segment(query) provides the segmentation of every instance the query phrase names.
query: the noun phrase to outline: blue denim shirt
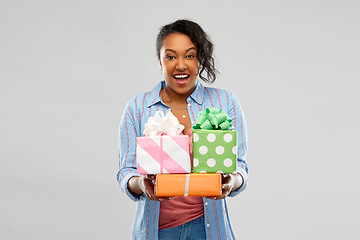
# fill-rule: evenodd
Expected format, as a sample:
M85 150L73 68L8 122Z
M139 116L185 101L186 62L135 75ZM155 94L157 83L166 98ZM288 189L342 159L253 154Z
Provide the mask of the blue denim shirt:
M154 115L156 111L163 111L165 114L171 110L170 106L165 105L160 96L160 90L166 86L165 82L161 81L153 90L143 93L132 98L127 104L123 114L119 130L119 144L120 160L119 171L117 175L117 180L120 184L121 189L126 193L129 198L137 202L136 213L132 228L132 234L131 239L158 239L158 226L160 203L156 201L149 200L144 194L138 195L131 193L128 189L128 180L134 176L141 176L137 173L136 156L136 137L143 136L144 127L149 117ZM248 176L247 177L248 170L246 161L247 145L247 132L245 119L240 105L236 97L230 92L216 88L204 87L198 80L196 87L193 93L187 99L188 105L187 109L189 114L192 125L194 125L199 111L203 111L209 107L215 107L224 110L233 120L232 124L237 132L238 152L238 158L237 171L243 178L243 183L241 187L235 191L231 192L230 197L236 196L246 188ZM206 233L207 239L233 239L235 238L230 224L226 199L216 200L203 198L204 208Z

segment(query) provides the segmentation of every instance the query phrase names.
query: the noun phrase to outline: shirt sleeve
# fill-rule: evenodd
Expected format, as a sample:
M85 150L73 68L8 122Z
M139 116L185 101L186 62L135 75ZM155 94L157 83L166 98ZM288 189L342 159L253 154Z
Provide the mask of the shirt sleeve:
M237 150L238 155L237 160L237 172L242 176L243 180L241 187L236 190L231 192L229 196L233 197L240 193L240 192L244 191L247 186L248 178L248 166L246 161L247 147L247 130L245 118L242 109L238 100L232 93L229 93L229 115L232 120L233 118L233 125L237 133L237 141L238 145Z
M131 101L126 105L119 128L118 142L119 146L119 170L117 174L117 180L119 183L122 190L126 193L128 197L134 201L138 201L145 196L143 194L139 195L133 193L129 191L128 186L128 182L131 177L138 176L142 176L137 172L136 161L136 137L138 136L139 126L137 126L134 117L135 116L132 110Z

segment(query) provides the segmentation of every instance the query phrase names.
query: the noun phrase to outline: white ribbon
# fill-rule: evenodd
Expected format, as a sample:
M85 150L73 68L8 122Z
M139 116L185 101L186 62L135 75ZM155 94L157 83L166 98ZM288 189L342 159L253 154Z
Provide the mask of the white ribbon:
M145 125L144 134L146 136L159 136L163 134L170 135L179 135L182 131L184 128L184 126L180 124L177 118L173 115L171 111L169 111L164 117L164 113L161 111L157 111L153 117L150 117Z
M186 174L185 188L184 195L184 196L188 196L189 186L190 178L190 174Z

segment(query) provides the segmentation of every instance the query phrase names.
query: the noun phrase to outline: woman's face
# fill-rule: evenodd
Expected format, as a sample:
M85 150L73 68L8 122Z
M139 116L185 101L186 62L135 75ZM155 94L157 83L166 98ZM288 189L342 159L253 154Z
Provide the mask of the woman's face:
M199 71L199 66L197 56L197 50L195 46L187 35L180 33L172 33L167 36L163 41L162 47L160 51L160 63L161 67L167 86L173 91L178 94L183 95L189 95L195 87L196 81Z

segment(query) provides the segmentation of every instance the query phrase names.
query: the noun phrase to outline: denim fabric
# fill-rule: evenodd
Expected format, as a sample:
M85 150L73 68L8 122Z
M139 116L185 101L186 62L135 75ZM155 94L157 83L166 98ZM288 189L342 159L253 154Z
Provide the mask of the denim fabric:
M159 229L158 235L158 239L161 240L205 240L206 238L205 226L204 215L200 217L186 223L182 225L176 227L160 230Z

